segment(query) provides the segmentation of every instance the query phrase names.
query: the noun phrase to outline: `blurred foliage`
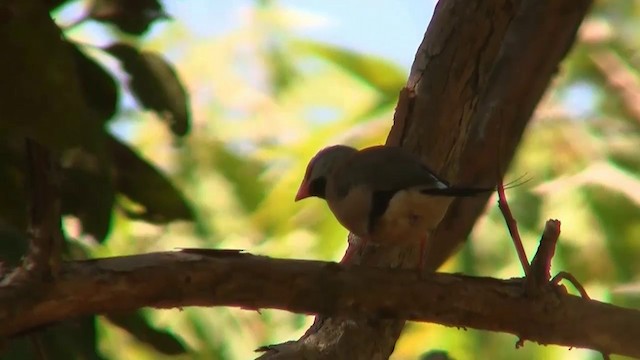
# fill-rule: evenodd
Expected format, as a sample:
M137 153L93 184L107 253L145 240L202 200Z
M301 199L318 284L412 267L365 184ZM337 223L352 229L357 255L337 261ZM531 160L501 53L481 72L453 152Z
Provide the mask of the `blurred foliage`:
M294 192L309 158L324 145L346 142L361 147L383 142L390 127L397 94L406 79L406 71L386 59L293 34L314 16L280 6L276 1L257 1L245 10L243 24L207 38L196 34L187 22L168 21L164 4L157 1L85 0L49 1L49 6L66 35L90 119L105 141L102 152L81 147L63 151L63 204L69 258L79 258L118 255L186 247L242 248L276 257L338 260L346 247L346 230L341 229L320 200L293 205ZM633 101L640 103L639 30L640 3L622 0L600 0L582 29L578 42L540 106L511 168L509 179L526 174L533 180L507 192L529 254L533 254L545 219L560 218L563 231L552 269L570 271L583 283L593 298L629 307L640 307L640 284L640 264L634 260L640 249L640 156L640 118ZM38 335L49 359L248 359L258 346L298 338L312 322L310 317L269 310L260 313L228 308L189 308L180 310L149 310L76 320L49 327ZM447 328L429 324L409 324L398 344L392 359L429 358L440 355L456 359L566 358L595 359L601 356L592 351L527 344L516 351L515 336ZM462 252L447 263L442 270L507 278L522 274L498 208L491 202ZM4 180L0 200L0 253L4 263L15 264L24 251L24 171L22 142L6 140L0 144L0 173ZM5 355L9 359L30 359L35 356L30 338L12 340Z

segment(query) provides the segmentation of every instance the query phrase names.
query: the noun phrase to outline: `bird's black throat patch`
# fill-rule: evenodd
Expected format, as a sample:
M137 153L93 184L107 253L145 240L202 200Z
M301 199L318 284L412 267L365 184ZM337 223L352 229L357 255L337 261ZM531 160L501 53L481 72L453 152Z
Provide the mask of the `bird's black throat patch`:
M324 177L320 177L311 181L309 185L309 195L311 196L315 196L324 199L326 199L326 178Z

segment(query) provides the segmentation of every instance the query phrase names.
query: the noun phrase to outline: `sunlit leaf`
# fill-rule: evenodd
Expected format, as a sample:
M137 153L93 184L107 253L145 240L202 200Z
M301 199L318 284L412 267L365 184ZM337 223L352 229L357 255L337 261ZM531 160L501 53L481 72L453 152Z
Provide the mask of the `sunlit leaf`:
M161 4L158 0L138 0L134 1L120 0L92 0L91 4L90 13L91 18L103 22L112 23L124 32L135 35L141 35L148 30L149 27L154 21L168 18Z
M201 356L204 358L217 358L224 359L230 357L230 344L224 341L223 340L222 331L212 331L210 316L197 316L197 311L190 311L185 315L189 320L189 330L194 333L202 342ZM215 311L220 312L220 309Z
M218 170L235 188L238 199L242 204L246 211L251 212L255 210L258 205L264 198L266 184L261 180L261 176L264 170L264 166L258 162L250 158L240 156L222 146L215 148L215 160Z
M360 79L378 90L387 100L396 98L399 91L405 85L407 74L396 65L387 60L368 54L367 55L350 50L325 43L321 43L309 40L296 40L292 42L292 47L296 50L302 53L306 53L317 56L342 67Z
M119 89L112 75L92 58L88 56L75 44L71 44L71 46L79 77L82 93L88 106L97 113L98 119L102 122L106 121L113 117L116 112L119 94Z
M67 3L71 1L78 1L76 0L46 0L45 2L50 11L54 11L58 8Z
M159 352L166 355L178 355L186 353L187 350L180 340L168 331L155 328L149 324L149 322L141 312L136 312L127 314L110 314L105 316L108 321L120 328L126 331L141 342L149 345Z
M265 61L269 69L273 91L275 96L279 94L295 81L295 80L298 75L297 69L296 69L290 56L285 53L285 49L281 47L276 47L274 46L266 50L265 57Z
M116 190L124 195L129 199L141 205L144 209L138 212L134 211L129 212L130 216L156 223L165 223L175 220L192 220L194 216L190 206L181 193L159 170L141 157L129 147L110 136L108 146L111 152L115 169L115 182Z
M640 251L640 242L637 241L638 227L637 219L640 218L640 207L620 194L617 194L609 190L594 187L586 192L588 201L599 222L601 227L607 238L608 249L612 257L618 261L615 267L615 274L607 274L614 277L616 282L625 282L633 280L640 270L637 261L637 255Z
M70 155L62 174L63 180L61 185L62 207L63 214L74 215L81 221L83 232L92 235L97 241L102 242L108 235L110 228L112 212L115 197L115 193L110 171L106 164L102 164L93 156L85 152L76 151L76 154Z
M174 68L157 53L145 51L140 51L136 48L122 43L109 45L105 50L119 59L125 71L130 75L129 82L130 89L140 104L146 108L154 111L165 121L169 124L173 133L180 136L188 133L190 126L190 107L188 95Z

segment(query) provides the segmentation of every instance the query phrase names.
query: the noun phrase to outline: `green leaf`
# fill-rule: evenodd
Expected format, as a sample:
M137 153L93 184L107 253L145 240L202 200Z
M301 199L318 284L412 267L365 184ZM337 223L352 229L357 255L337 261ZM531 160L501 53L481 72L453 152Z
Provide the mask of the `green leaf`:
M194 215L192 209L179 190L156 168L143 159L129 147L110 136L108 140L108 146L110 150L115 168L115 186L117 191L143 207L143 211L129 211L128 215L134 218L138 218L155 223L165 223L175 220L194 220Z
M103 360L104 358L99 352L97 343L96 324L96 316L88 316L79 319L60 322L33 333L28 336L21 336L12 339L10 344L2 354L3 359L25 360L39 358L38 353L39 350L34 346L34 339L37 339L41 347L41 351L46 355L47 359L72 359L95 360Z
M153 111L170 125L171 130L175 135L182 136L188 133L190 126L190 106L187 92L173 67L158 54L146 51L140 51L136 48L126 44L117 43L104 48L107 52L119 59L124 69L130 76L129 83L130 89L140 104L146 108Z
M122 0L93 0L89 12L89 16L94 19L101 22L112 23L122 31L134 35L141 35L146 32L151 24L155 21L169 18L167 14L158 0L138 0L134 1Z
M389 61L372 55L359 53L332 45L306 40L296 40L292 42L292 48L300 52L320 57L343 68L354 76L369 84L380 92L384 97L395 101L398 93L406 83L407 74L396 65Z
M149 345L159 352L166 355L178 355L186 353L187 350L180 340L168 331L157 329L150 325L141 311L128 314L110 314L105 316L107 320L116 326L126 331L141 342Z
M46 0L44 2L49 10L50 11L54 11L58 9L60 7L73 0Z
M255 210L265 197L266 184L259 178L265 169L261 163L247 157L240 156L220 145L213 148L217 171L228 180L234 187L236 196L246 211L250 213Z
M275 45L267 48L263 55L264 55L264 61L268 71L274 96L277 96L287 89L292 84L293 84L299 75L290 55L288 53L287 49L280 46Z
M113 117L117 108L119 94L119 90L116 82L110 73L103 67L95 61L92 57L88 56L75 44L70 44L78 73L82 93L89 108L95 111L99 120L103 123Z
M211 317L215 316L215 320L222 321L226 320L224 311L217 311L215 315L211 314L206 314L209 316L202 316L202 313L195 310L187 309L184 316L188 320L189 332L193 333L198 340L201 346L199 350L200 359L228 359L233 358L232 346L229 342L224 340L230 338L224 336L224 330L217 330L211 326ZM235 321L230 324L237 324ZM228 330L231 331L238 329Z
M87 109L78 78L76 66L72 52L59 29L46 12L32 12L27 4L24 9L16 6L15 12L28 14L24 21L11 21L4 24L0 36L3 53L11 56L0 56L0 68L5 69L0 90L2 117L0 124L0 134L6 134L16 137L29 137L54 150L58 150L80 146L97 150L102 146L101 127L91 118L93 114Z
M84 232L91 235L99 241L104 240L109 232L111 220L111 215L114 199L114 190L107 161L81 148L62 152L62 168L60 174L60 195L63 214L76 216L81 221ZM17 231L24 231L26 227L27 201L25 185L26 179L26 164L23 143L22 139L6 138L0 141L0 175L3 180L0 186L0 222Z
M63 214L75 215L81 221L83 232L91 235L99 242L105 240L109 232L112 218L112 210L115 198L115 191L109 167L106 162L100 160L91 153L78 149L67 152L64 156L61 187L62 209Z
M608 248L611 257L617 261L614 274L616 282L625 282L633 280L636 275L640 270L637 261L637 255L640 251L640 242L636 241L640 228L636 219L640 218L640 208L635 204L623 195L610 190L596 187L586 189L586 197L591 208L599 222L606 236Z

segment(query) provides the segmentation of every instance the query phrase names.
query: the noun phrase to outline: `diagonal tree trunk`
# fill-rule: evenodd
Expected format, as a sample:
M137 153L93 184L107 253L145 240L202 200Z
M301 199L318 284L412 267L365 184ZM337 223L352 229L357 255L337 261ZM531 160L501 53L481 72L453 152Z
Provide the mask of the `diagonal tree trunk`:
M512 158L532 113L573 42L577 31L591 4L591 0L448 0L439 2L416 56L406 87L401 93L388 143L402 146L421 156L425 162L451 183L484 186L496 183L497 178L502 176ZM271 347L260 359L386 359L391 355L405 321L384 321L367 318L320 317L301 339ZM426 269L435 270L461 245L488 201L486 196L473 199L457 200L449 208L447 214L427 248ZM362 254L360 262L381 267L396 267L415 262L415 249L397 249L380 247L373 253Z

